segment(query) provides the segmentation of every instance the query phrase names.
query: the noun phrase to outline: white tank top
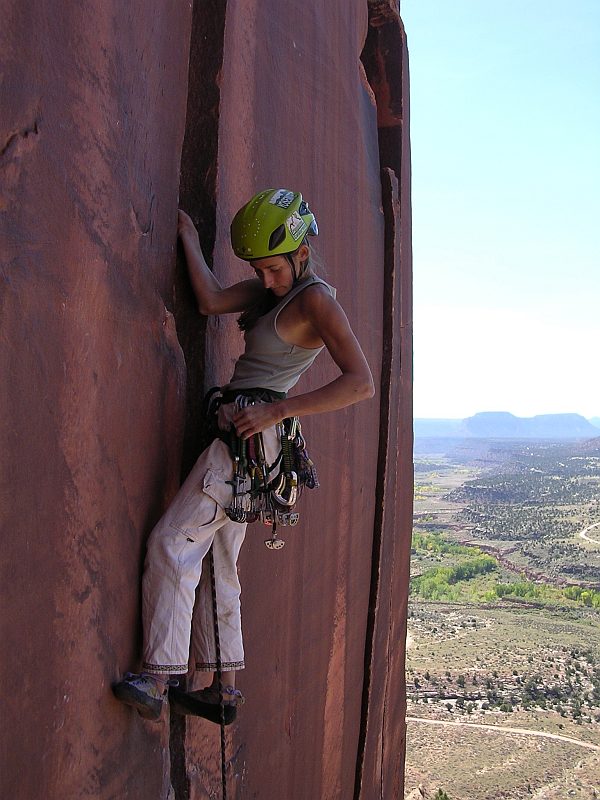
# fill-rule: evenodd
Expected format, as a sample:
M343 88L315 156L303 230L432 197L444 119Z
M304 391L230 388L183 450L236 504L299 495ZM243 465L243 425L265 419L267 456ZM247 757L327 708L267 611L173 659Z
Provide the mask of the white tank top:
M259 318L252 329L245 331L245 350L236 363L231 381L224 389L228 391L255 388L263 388L278 392L286 392L296 384L302 373L309 368L323 347L313 348L305 348L287 343L281 339L277 331L277 319L279 314L294 297L309 286L319 284L325 285L334 298L336 290L315 275L294 286L274 308Z

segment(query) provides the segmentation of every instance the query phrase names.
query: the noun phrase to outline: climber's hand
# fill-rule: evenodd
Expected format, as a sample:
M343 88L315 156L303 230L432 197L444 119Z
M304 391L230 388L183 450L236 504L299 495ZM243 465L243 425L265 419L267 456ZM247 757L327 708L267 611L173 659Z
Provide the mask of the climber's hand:
M194 243L199 245L198 233L194 224L191 218L187 213L180 209L178 210L178 234L182 241L186 240L190 243Z
M244 408L237 412L233 417L233 421L238 435L243 439L247 439L254 434L263 431L281 421L282 416L278 409L278 403L259 403Z

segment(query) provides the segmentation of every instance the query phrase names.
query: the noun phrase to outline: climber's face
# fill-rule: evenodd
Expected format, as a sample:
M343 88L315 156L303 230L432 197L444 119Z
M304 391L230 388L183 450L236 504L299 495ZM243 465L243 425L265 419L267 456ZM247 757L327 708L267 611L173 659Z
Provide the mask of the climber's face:
M276 296L282 297L290 291L294 284L294 274L290 263L287 257L283 255L277 255L254 260L250 262L257 276L261 281L266 289L270 289ZM306 245L302 245L297 252L292 255L296 270L296 275L300 275L302 268L302 263L308 258L309 250Z
M293 275L291 265L285 256L273 256L252 261L251 264L257 276L261 281L266 289L270 289L275 295L281 297L289 292L293 284Z

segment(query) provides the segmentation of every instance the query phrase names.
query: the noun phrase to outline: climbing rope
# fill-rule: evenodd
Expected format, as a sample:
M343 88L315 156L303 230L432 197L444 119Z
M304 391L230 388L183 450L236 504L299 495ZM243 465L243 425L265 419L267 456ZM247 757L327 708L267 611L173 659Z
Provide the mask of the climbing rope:
M225 708L223 696L222 669L220 642L218 619L215 575L213 545L209 551L209 566L210 572L214 630L216 655L216 672L218 684L220 703L220 726L221 760L222 796L222 800L227 800L226 750L225 733Z

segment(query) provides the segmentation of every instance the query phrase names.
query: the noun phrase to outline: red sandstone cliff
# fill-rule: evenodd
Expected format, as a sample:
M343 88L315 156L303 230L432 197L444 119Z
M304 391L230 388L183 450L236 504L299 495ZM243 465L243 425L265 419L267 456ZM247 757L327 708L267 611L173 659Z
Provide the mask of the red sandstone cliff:
M207 798L219 796L218 729L201 720L150 725L112 699L110 684L139 657L139 580L146 536L178 485L182 457L185 472L197 454L201 389L226 379L241 345L233 320L197 318L182 263L176 264L175 224L178 201L199 223L202 244L224 282L238 280L245 268L229 254L228 227L231 215L250 194L267 185L297 186L319 218L321 259L370 361L379 391L375 400L304 423L323 487L301 503L301 526L287 533L284 551L267 552L261 530L250 528L241 561L247 668L239 680L248 700L227 739L230 797L293 800L401 798L404 742L404 644L411 514L411 278L407 61L404 35L395 0L310 0L293 6L280 0L211 0L194 4L171 0L83 5L1 1L0 46L3 60L0 147L1 354L4 380L0 403L2 439L2 577L3 707L1 795L26 800ZM302 386L307 389L333 376L324 356Z

